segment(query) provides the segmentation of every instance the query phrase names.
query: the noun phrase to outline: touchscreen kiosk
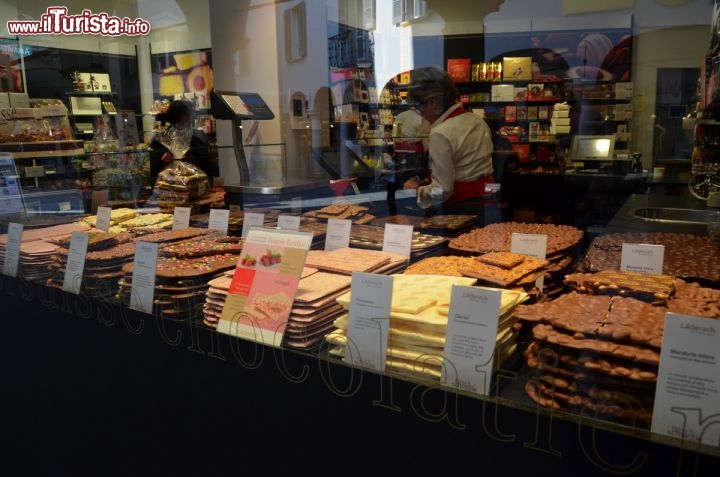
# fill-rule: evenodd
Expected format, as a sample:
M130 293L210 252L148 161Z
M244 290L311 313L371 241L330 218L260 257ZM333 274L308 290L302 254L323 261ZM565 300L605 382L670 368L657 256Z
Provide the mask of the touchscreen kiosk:
M571 146L570 154L573 161L589 161L612 162L613 158L615 142L615 134L611 135L578 135L574 136Z
M273 113L258 93L221 91L216 90L211 93L211 113L217 119L232 120L233 146L238 166L241 184L246 185L250 183L250 174L243 146L242 129L241 120L269 120L275 117Z
M257 92L255 93L230 92L226 91L213 91L211 98L212 115L217 119L237 119L241 120L246 119L266 120L274 118L274 114Z

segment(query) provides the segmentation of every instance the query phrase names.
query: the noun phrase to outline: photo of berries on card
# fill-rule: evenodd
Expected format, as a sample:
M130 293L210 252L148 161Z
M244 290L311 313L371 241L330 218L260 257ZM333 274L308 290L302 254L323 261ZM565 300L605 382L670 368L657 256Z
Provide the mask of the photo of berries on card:
M241 258L240 263L243 266L250 267L254 267L257 263L257 258L249 254L246 254Z
M260 256L259 260L262 265L266 267L270 267L281 263L282 257L281 253L274 251L268 248L265 253Z

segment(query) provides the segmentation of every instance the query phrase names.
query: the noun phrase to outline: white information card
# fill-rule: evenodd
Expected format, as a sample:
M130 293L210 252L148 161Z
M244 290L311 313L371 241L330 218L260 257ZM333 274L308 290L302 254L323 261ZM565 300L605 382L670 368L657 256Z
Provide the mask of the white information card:
M663 274L664 245L623 243L622 245L620 271L628 271L655 274Z
M346 353L344 359L347 363L381 372L385 369L389 329L393 281L392 276L371 274L362 272L354 272L352 276Z
M411 251L413 232L413 226L409 225L391 224L386 224L384 228L384 237L382 249L383 252L395 253L410 257L411 255Z
M227 235L228 231L230 209L222 209L212 208L209 213L209 217L208 228L220 231L223 235Z
M702 443L716 446L720 445L720 322L716 319L695 317L667 312L665 319L661 352L651 428L652 432L671 436L695 443Z
M526 255L541 260L545 260L547 251L547 235L543 234L534 234L512 233L510 250L511 252Z
M328 251L343 248L349 248L350 235L352 223L351 220L331 218L327 218L327 225L324 249Z
M131 282L131 287L130 308L139 311L152 315L153 306L158 249L159 244L146 242L138 241L136 245Z
M262 227L264 224L264 213L245 213L243 219L242 233L241 234L244 239L252 227Z
M283 230L299 231L301 218L299 215L296 216L284 214L280 214L277 221L278 229Z
M484 395L488 395L491 385L501 297L501 291L468 286L454 285L452 289L444 352L445 364L442 368L441 382L445 385L458 389Z
M67 260L62 289L67 292L76 294L80 293L82 278L89 240L89 234L83 232L73 231L71 235L70 246Z
M12 277L17 277L17 273L22 240L23 224L11 222L8 225L7 239L5 255L5 259L3 265L3 274Z
M173 219L172 230L183 230L189 228L190 217L191 213L191 207L174 207Z
M108 232L109 230L111 219L111 207L99 206L98 205L96 215L96 223L95 227L101 231Z
M541 260L545 260L547 251L547 234L534 234L512 233L510 250L511 252L529 256ZM542 275L536 279L536 287L542 291L544 284L544 276Z

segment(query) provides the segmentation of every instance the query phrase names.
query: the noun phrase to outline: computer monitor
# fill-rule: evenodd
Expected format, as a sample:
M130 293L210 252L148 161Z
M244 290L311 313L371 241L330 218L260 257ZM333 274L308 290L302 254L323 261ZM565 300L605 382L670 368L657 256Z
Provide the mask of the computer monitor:
M591 161L606 162L612 162L613 158L616 136L612 134L610 135L578 135L574 136L571 144L570 155L571 160L579 162L587 162Z

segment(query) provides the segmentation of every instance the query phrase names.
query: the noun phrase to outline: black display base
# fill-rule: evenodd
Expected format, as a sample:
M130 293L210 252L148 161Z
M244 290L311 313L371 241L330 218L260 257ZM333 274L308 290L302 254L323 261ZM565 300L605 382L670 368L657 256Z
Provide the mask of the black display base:
M112 301L92 300L20 280L1 277L0 290L4 310L0 337L3 415L0 430L0 471L5 475L238 475L252 470L273 475L288 472L352 475L427 475L431 472L463 475L684 476L714 475L720 463L719 451L709 455L671 445L645 432L609 425L588 418L572 417L500 397L482 399L349 367L326 357L269 347L223 335L194 324L161 319L124 308ZM502 373L511 382L514 373Z

